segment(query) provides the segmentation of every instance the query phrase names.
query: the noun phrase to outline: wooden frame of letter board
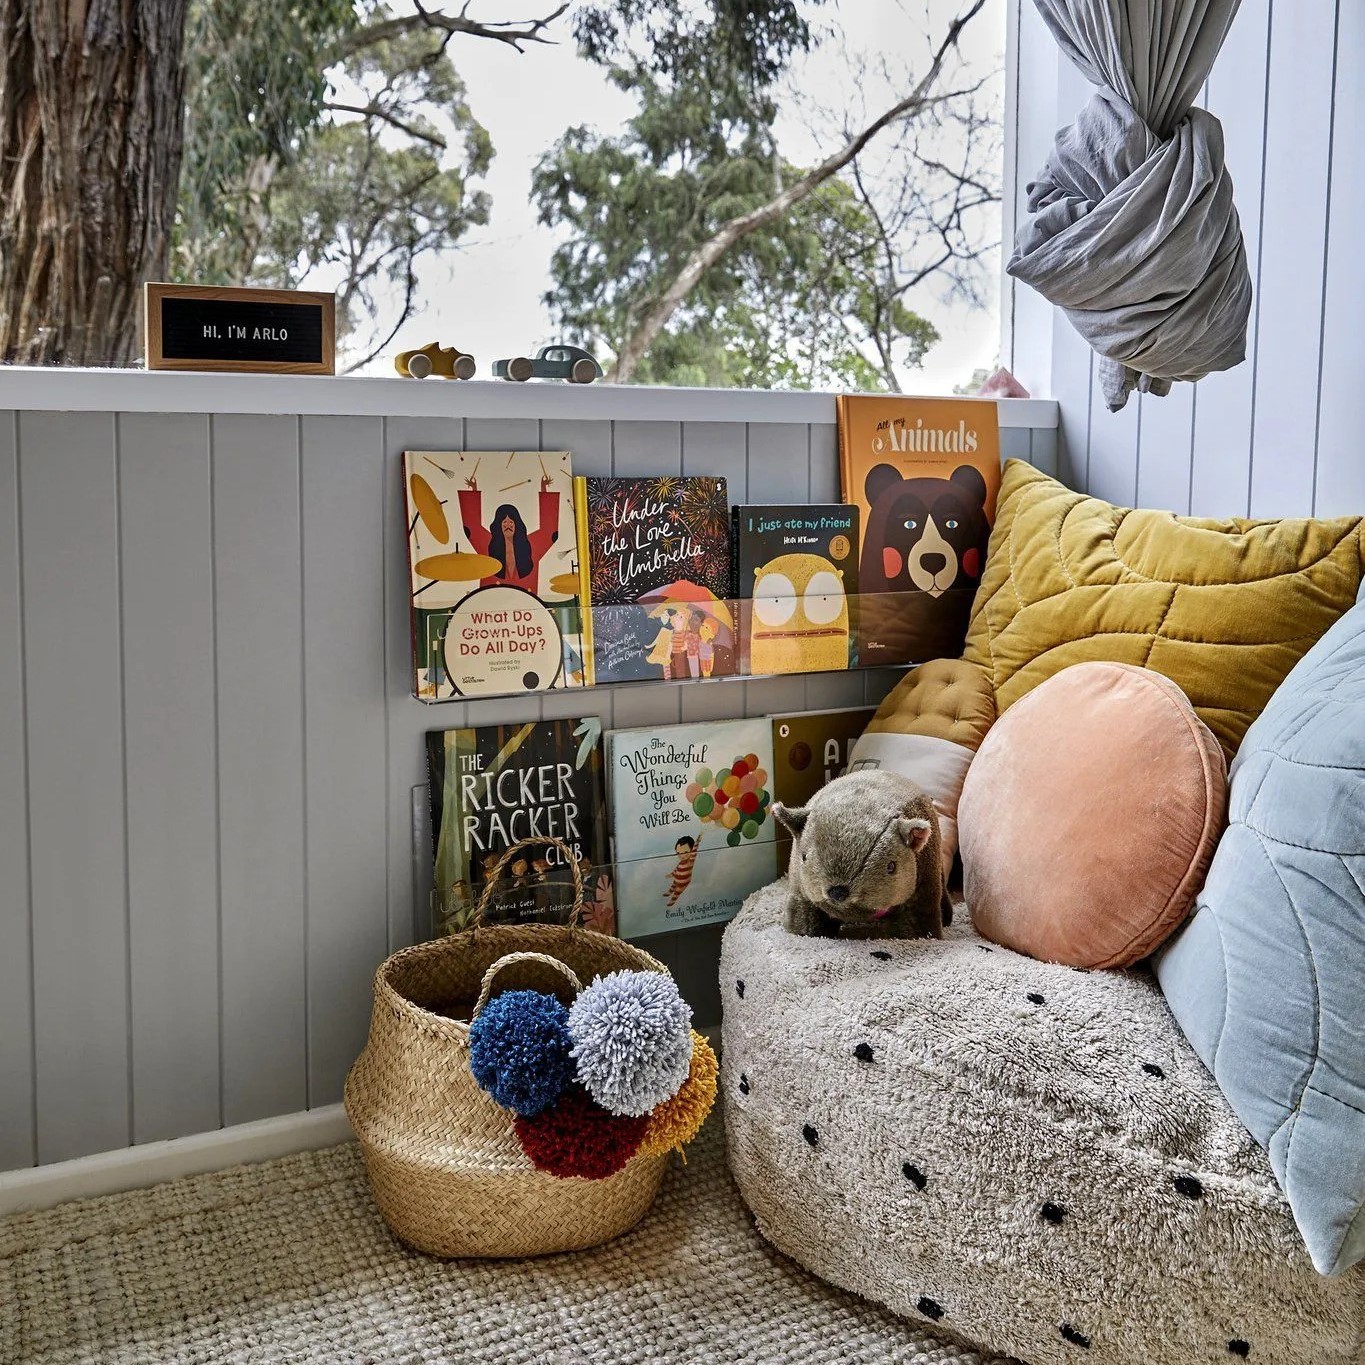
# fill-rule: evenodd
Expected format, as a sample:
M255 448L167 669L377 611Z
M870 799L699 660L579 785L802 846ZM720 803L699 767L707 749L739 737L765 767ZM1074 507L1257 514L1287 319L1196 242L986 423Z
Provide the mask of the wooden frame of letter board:
M328 292L255 288L180 285L148 281L144 285L145 361L148 370L166 370L298 374L335 374L335 295ZM162 323L161 300L166 297L187 297L205 301L226 300L267 303L319 304L323 312L322 359L320 363L275 361L168 359L162 355Z

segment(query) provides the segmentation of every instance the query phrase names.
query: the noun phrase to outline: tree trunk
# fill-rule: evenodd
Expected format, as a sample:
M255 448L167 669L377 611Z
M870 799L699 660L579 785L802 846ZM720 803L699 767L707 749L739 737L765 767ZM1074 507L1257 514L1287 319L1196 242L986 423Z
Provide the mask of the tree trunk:
M39 364L128 365L138 357L142 282L165 277L178 188L183 128L183 35L186 0L1 0L0 5L0 362Z

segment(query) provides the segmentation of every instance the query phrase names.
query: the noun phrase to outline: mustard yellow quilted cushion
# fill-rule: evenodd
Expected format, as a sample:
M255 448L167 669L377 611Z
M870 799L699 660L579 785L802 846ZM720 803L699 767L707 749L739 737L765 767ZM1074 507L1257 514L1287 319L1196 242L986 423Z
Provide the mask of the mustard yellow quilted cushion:
M1296 662L1354 601L1362 577L1362 519L1255 521L1190 518L1159 511L1124 509L1074 491L1018 460L1005 465L987 562L975 600L963 658L987 670L1000 713L1043 681L1073 663L1100 659L1149 667L1178 683L1231 758L1249 726Z

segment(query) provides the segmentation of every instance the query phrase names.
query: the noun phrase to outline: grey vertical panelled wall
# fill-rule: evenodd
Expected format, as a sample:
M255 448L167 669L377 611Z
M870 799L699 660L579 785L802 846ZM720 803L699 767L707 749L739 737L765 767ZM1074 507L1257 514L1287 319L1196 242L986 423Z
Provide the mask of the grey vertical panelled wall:
M1168 398L1136 396L1120 414L1109 414L1100 398L1092 356L1064 319L1029 289L1006 285L1004 355L1031 390L1059 400L1061 425L1061 474L1068 482L1110 500L1204 515L1266 518L1365 512L1365 385L1362 381L1365 256L1358 247L1365 218L1365 145L1357 131L1365 122L1365 6L1357 0L1244 0L1200 101L1221 121L1256 295L1246 361L1236 369L1176 388ZM1027 181L1042 163L1054 132L1090 96L1089 84L1062 60L1030 0L1010 0L1010 135L1007 150L1007 235L1022 216Z
M0 420L0 1170L44 1163L334 1103L367 1030L370 974L387 953L414 940L427 890L425 851L414 846L414 788L423 783L425 731L463 723L597 712L610 727L876 701L896 679L890 672L693 686L640 686L428 707L409 696L409 619L399 455L404 448L568 448L583 474L725 473L734 500L835 500L838 483L834 426L808 423L7 411ZM720 1017L715 973L719 928L655 938L649 946L675 969L702 1023ZM1005 429L1005 452L1055 468L1055 430Z

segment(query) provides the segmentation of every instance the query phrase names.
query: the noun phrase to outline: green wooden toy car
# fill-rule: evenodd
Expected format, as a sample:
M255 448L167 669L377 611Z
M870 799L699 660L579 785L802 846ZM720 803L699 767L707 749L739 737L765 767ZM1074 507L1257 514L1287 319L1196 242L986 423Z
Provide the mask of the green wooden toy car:
M559 379L582 384L590 383L602 376L603 370L596 360L585 350L574 345L556 344L539 348L534 358L517 357L495 361L493 368L493 376L521 383L532 378Z

